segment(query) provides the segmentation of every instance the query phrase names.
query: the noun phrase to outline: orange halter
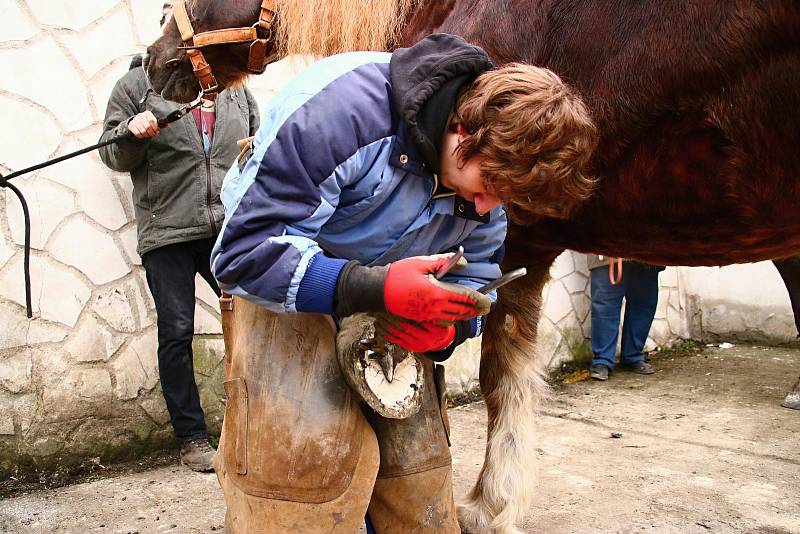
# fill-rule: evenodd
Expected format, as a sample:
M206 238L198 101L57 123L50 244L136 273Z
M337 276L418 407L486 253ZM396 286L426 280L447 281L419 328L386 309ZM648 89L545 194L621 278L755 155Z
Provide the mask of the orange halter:
M609 257L609 280L612 285L617 285L621 282L622 276L623 266L623 262L622 258L613 258Z
M195 34L185 4L185 0L175 0L173 7L173 15L185 46L177 47L185 51L191 62L194 74L198 80L204 95L214 94L218 92L219 88L210 66L203 55L202 48L212 45L239 43L251 43L247 66L249 73L260 74L264 72L267 62L267 45L273 35L272 28L276 13L276 5L275 0L262 0L259 20L250 27L233 28L214 30ZM261 29L265 34L264 38L260 38L258 33Z

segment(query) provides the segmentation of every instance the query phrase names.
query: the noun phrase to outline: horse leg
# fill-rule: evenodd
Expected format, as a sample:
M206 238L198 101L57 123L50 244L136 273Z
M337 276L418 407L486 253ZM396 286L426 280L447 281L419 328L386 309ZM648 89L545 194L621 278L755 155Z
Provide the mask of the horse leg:
M771 260L782 278L788 292L793 312L796 328L798 332L798 337L800 337L800 255L778 260Z
M781 276L788 291L796 325L798 332L798 337L800 337L800 256L795 256L779 260L773 260L773 263ZM781 404L783 407L800 410L800 379L798 379L793 388L787 395Z
M539 401L548 391L543 363L535 351L537 328L542 302L542 290L549 276L550 261L529 269L528 275L502 289L496 307L489 316L487 327L483 335L480 374L480 384L488 415L487 443L484 463L475 486L459 508L459 520L465 532L503 534L519 533L514 524L521 520L528 507L535 477L531 465L535 458L533 438L535 426L535 414Z

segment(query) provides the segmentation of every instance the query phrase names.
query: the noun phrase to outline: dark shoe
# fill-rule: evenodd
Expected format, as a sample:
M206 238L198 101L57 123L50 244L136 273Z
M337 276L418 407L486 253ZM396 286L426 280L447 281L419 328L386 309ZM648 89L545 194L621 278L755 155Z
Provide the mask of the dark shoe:
M590 367L590 372L589 374L590 378L597 380L604 381L608 380L610 370L607 366L600 364L595 364Z
M213 471L213 462L216 452L211 446L207 438L203 438L185 442L182 446L180 452L181 463L194 471L203 472Z
M621 368L627 371L639 374L646 374L644 375L652 374L656 372L654 366L644 361L640 361L633 364L623 365L622 364Z

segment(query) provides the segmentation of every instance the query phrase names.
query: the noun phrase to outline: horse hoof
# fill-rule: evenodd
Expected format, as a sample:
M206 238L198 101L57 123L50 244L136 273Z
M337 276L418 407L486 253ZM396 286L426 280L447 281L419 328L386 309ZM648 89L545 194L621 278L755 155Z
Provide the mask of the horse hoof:
M480 510L478 505L470 503L466 503L458 506L457 511L458 518L462 534L524 534L523 532L512 525L508 525L495 528L490 528L491 521L485 513Z
M457 514L462 534L483 534L488 531L481 526L480 514L475 510L476 506L473 504L462 504L457 507Z
M414 354L392 344L388 344L381 348L389 353L388 363L391 367L388 376L377 354L363 346L365 340L374 338L375 332L375 317L367 314L355 314L344 319L341 324L341 329L337 337L337 357L340 369L351 391L380 416L393 419L403 419L418 413L422 403L423 366Z

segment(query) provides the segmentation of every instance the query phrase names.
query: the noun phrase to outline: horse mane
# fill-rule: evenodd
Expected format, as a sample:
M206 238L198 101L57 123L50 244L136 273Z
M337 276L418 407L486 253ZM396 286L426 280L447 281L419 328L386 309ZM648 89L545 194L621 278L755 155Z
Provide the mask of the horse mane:
M392 50L398 43L401 29L410 11L418 0L278 0L277 41L281 58L291 54L326 56L343 52L365 50Z

